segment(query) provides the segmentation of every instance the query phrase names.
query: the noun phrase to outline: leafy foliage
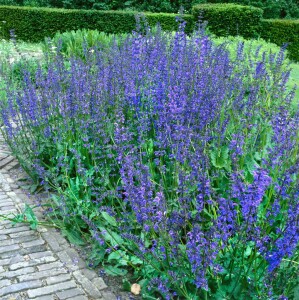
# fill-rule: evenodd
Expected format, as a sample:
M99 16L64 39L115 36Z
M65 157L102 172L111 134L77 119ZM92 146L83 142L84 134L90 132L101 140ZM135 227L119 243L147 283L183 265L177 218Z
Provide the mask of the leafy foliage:
M42 8L16 7L0 6L0 19L6 22L2 27L4 38L10 39L10 30L14 29L16 35L19 40L34 42L43 42L45 37L54 37L57 32L63 32L81 29L89 29L101 31L110 34L126 33L130 32L136 28L136 16L138 19L138 13L130 11L107 11L85 10L74 10ZM178 29L176 19L179 15L160 13L162 14L152 13L145 13L146 21L149 25L154 26L159 22L164 30L174 31ZM190 33L193 29L193 19L192 15L185 15L184 18L187 22L186 30ZM139 15L139 19L144 18ZM139 23L143 24L142 19Z
M275 43L281 46L287 43L290 58L295 61L299 61L299 20L263 20L262 23L261 37L270 42Z
M118 34L120 35L110 34L111 35L95 30L90 30L85 29L79 30L66 32L62 33L58 33L51 39L46 39L43 47L44 52L49 53L56 53L57 49L59 49L59 52L65 56L68 57L74 56L84 58L84 52L89 51L93 51L96 49L104 51L109 49L113 43L119 44L125 38L127 34Z
M260 8L263 10L263 17L267 19L278 18L276 19L285 18L299 18L299 4L298 0L278 0L280 1L274 0L232 0L208 0L208 2L215 3L235 3L248 6L252 6Z
M243 6L234 4L201 4L193 7L192 11L195 18L196 19L200 18L208 22L208 27L214 34L222 36L235 35L239 35L243 36L247 38L256 36L258 33L263 11L261 9L247 6Z
M24 84L16 88L7 82L7 101L0 103L4 134L14 153L23 158L21 163L37 182L56 194L49 203L48 218L60 226L67 237L77 245L92 241L93 245L89 258L92 265L101 265L109 274L124 275L130 272L140 285L145 299L265 299L292 296L297 283L298 245L299 172L298 107L290 105L294 97L294 91L289 91L286 87L290 72L284 60L285 50L281 49L276 53L262 53L261 47L244 48L244 42L239 42L232 56L227 42L214 44L201 26L190 36L183 32L184 23L180 23L179 31L174 34L148 28L126 35L121 43L111 43L107 52L98 47L94 52L85 50L83 58L74 56L65 60L57 48L57 56L49 55L47 68L38 68L34 74L24 73Z

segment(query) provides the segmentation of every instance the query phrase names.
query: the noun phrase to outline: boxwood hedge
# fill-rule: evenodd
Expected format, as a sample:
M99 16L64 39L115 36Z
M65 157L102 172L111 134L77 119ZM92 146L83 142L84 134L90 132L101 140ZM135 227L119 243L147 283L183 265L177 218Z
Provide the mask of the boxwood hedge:
M208 28L215 34L219 36L234 35L240 35L246 38L249 38L257 36L261 22L263 13L262 9L234 4L229 3L219 4L211 4L200 4L193 7L192 12L196 20L200 18L208 22Z
M266 20L262 20L261 37L266 40L274 43L280 46L286 43L288 44L289 58L295 61L299 61L299 20L289 20L271 19Z
M57 31L61 32L80 29L84 28L89 29L96 29L108 33L119 33L130 32L136 28L136 18L137 12L117 11L75 10L43 8L0 6L0 35L3 38L9 38L9 30L14 29L18 39L25 41L36 42L42 41L46 37L53 37ZM289 57L295 61L299 61L299 20L262 20L262 9L232 4L201 4L193 7L192 15L184 15L184 18L187 23L186 31L190 32L194 29L194 25L199 18L208 22L208 27L210 31L219 36L234 35L240 35L246 38L256 37L259 36L276 44L281 45L288 42ZM153 26L159 22L164 30L173 31L177 29L177 14L160 13L144 13L149 25Z
M61 32L85 28L88 29L96 29L108 33L119 33L130 32L136 28L136 16L137 12L115 11L78 10L43 8L0 6L0 22L2 29L2 34L4 38L9 38L9 29L14 29L18 39L25 41L36 42L43 40L46 37L53 37L57 31ZM144 13L147 20L150 26L160 23L163 29L173 31L177 29L176 14L156 13ZM186 30L190 32L193 28L193 15L184 15L187 25ZM1 21L6 22L1 24Z

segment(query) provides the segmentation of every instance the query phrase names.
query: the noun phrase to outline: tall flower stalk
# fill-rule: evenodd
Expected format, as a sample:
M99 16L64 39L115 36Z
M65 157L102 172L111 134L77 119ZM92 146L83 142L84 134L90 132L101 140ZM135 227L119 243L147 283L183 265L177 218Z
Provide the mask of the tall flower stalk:
M95 252L91 256L95 264L102 264L108 273L124 274L130 270L142 281L144 295L174 299L275 299L287 292L291 295L294 281L283 279L297 276L295 269L284 262L298 260L298 108L290 108L294 93L285 89L289 73L283 60L284 49L276 56L264 54L260 60L258 50L245 60L243 44L238 45L236 59L231 59L225 43L216 46L201 27L191 36L186 35L182 23L177 33L169 34L158 29L135 32L123 38L121 43L110 43L109 50L87 51L83 60L73 57L66 62L59 54L49 62L47 69L39 68L34 77L28 73L21 88L14 90L8 88L7 101L1 103L3 131L7 141L28 172L48 189L58 192L53 201L53 209L49 210L48 217L54 216L74 238L88 237L93 240Z

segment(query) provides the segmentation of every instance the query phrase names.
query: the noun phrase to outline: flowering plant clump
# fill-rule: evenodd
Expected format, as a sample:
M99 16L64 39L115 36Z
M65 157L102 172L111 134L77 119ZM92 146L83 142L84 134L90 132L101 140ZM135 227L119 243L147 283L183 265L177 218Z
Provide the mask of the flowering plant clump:
M18 90L7 87L7 101L0 104L6 139L26 170L47 189L56 191L48 216L56 218L71 241L81 244L89 237L94 241L90 261L94 265L102 265L108 274L125 275L129 271L141 286L143 296L147 299L262 299L292 299L298 275L299 205L298 181L299 169L299 109L291 103L295 92L285 89L290 72L284 62L284 48L278 54L260 55L258 48L249 58L244 56L243 43L239 43L235 59L231 59L225 43L216 47L201 27L190 37L185 34L183 22L175 34L147 29L145 33L134 32L124 38L121 43L112 43L108 52L99 50L86 51L84 60L73 57L66 62L59 53L49 63L46 70L39 68L34 77L28 72L24 72L24 84Z

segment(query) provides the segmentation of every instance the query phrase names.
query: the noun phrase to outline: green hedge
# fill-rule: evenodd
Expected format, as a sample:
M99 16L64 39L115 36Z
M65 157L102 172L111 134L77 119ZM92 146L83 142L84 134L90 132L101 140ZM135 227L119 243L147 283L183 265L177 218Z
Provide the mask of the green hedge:
M262 9L234 4L228 3L230 4L224 4L201 4L194 6L192 12L196 20L197 19L201 18L201 19L208 22L208 28L215 34L219 36L234 35L241 35L246 38L256 37L258 35L259 27L261 23L263 13Z
M288 43L289 58L295 61L299 61L299 20L288 20L272 19L267 20L262 20L261 37L267 41L269 41L281 46L286 43Z
M85 28L88 29L96 29L108 33L119 33L130 32L136 28L136 16L137 12L113 11L79 10L74 10L43 8L15 7L8 6L0 6L0 38L9 38L9 30L14 29L18 39L31 42L38 42L44 40L45 37L53 37L57 31L63 32ZM199 17L208 22L209 29L215 34L220 36L233 35L240 35L247 38L259 36L281 46L285 43L289 43L289 57L295 61L299 61L299 20L281 20L277 19L269 20L262 20L262 10L257 8L250 7L233 4L201 4L193 7L192 15L185 15L184 18L187 22L187 32L191 32L194 28L194 24ZM164 30L173 31L177 29L176 14L156 13L144 13L149 25L153 26L159 22Z
M0 6L0 22L3 31L4 38L9 38L9 30L14 29L18 39L31 42L38 42L44 39L44 37L53 37L57 31L61 32L80 29L84 28L89 29L96 29L108 33L121 33L130 32L136 28L136 12L114 11L78 10L55 9L47 8L16 7L6 6ZM156 25L158 21L164 30L168 30L173 31L177 29L178 25L176 21L176 14L156 13L146 13L144 14L150 26ZM189 32L193 30L193 15L185 15L184 18L187 22L187 26L186 30ZM7 22L2 24L1 21Z

